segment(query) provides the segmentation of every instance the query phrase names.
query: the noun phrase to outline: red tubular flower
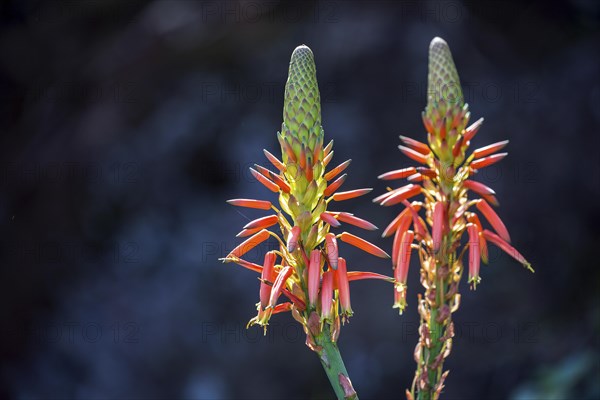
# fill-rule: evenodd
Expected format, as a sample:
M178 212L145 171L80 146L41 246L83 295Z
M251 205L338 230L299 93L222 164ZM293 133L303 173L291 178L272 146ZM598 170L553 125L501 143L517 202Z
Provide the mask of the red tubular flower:
M268 151L265 149L263 149L263 152L269 161L281 172L285 171L286 169L284 164L276 157Z
M506 140L498 142L474 150L472 154L475 159L481 158L487 156L496 152L500 150L506 146L509 142L509 140Z
M271 202L267 201L260 200L246 199L234 199L230 200L227 200L228 203L235 206L238 206L257 209L268 210L272 207Z
M483 229L482 225L476 213L467 213L467 221L475 225L478 235L479 241L480 255L483 262L487 264L488 262L488 256L487 243L482 233Z
M411 231L406 231L402 236L400 247L398 253L398 263L394 270L394 277L396 281L396 287L394 293L394 308L398 308L401 315L406 307L406 294L407 292L406 283L409 266L413 240L414 240L414 233Z
M274 308L287 280L293 272L292 267L287 266L280 270L272 287L269 299L269 303L268 308Z
M256 219L250 222L244 226L244 229L267 228L274 225L278 223L279 219L277 215L271 215L269 216L268 216Z
M500 248L528 269L532 271L531 265L525 258L525 257L509 244L500 237L492 232L488 230L484 230L483 235L486 239L494 244Z
M418 141L408 137L400 135L400 138L402 142L412 149L424 155L429 155L431 152L430 148L424 143Z
M276 193L279 191L279 187L272 181L257 171L252 168L250 168L251 173L255 178L258 181L270 190Z
M343 322L348 317L352 316L353 312L351 307L350 296L350 292L347 268L346 267L346 262L344 258L340 257L338 260L338 268L335 273L339 295L340 306L342 311L343 317Z
M331 170L324 175L325 180L329 181L336 177L336 176L347 168L350 164L352 160L350 159L349 159Z
M285 193L289 193L291 189L289 184L278 175L267 169L263 167L256 164L255 165L256 169L263 175L267 177L277 185L279 190L283 191Z
M399 145L401 146L398 146L402 153L403 153L410 158L422 164L427 164L428 158L427 156L419 152L407 147L403 146Z
M258 227L256 228L248 229L244 229L237 234L236 237L245 237L250 236L258 232L263 229L265 228L263 227Z
M388 237L394 232L396 231L401 222L402 218L406 218L407 214L410 220L411 209L407 208L400 213L399 213L397 217L388 225L382 234L382 238ZM419 211L421 207L421 203L413 202L412 207L417 211Z
M395 274L394 276L397 282L404 284L406 284L407 277L412 247L411 248L414 238L414 233L409 230L404 233L402 238L398 256L398 265L395 270Z
M469 143L471 139L475 136L479 129L482 125L485 118L481 118L467 128L466 129L463 136L463 142L468 143Z
M479 274L480 262L481 257L480 252L479 239L479 235L477 227L473 224L468 223L467 226L469 238L469 273L468 282L471 283L474 289L480 280Z
M405 178L414 174L418 171L415 167L407 167L409 168L405 168L393 171L379 175L378 179L387 180L393 180Z
M332 301L333 293L333 271L327 271L323 273L323 280L321 290L321 321L327 321L331 322L333 315L333 299Z
M508 153L499 153L490 156L475 160L471 162L470 167L475 170L477 170L491 165L503 159Z
M329 185L327 187L324 192L325 197L326 196L330 196L335 193L344 182L348 174L344 174L339 177L333 182Z
M467 180L463 182L463 186L481 196L493 195L495 194L494 190L483 184L482 183L470 180Z
M268 239L269 235L268 231L263 229L239 245L230 252L227 258L234 257L240 258L243 255L257 246L261 243Z
M510 236L506 227L500 218L486 201L482 199L477 201L476 205L479 210L484 216L496 231L505 241L510 242Z
M276 260L276 253L272 251L265 254L264 262L263 267L261 274L260 295L260 307L264 310L268 305L271 292L272 285L276 277L274 268ZM266 283L270 282L271 284Z
M235 262L241 266L255 272L261 273L262 275L263 267L257 264L241 259L237 258Z
M342 212L338 214L338 220L367 230L377 230L378 228L373 224L363 219L356 217L348 213Z
M321 252L318 250L314 250L311 252L310 263L308 269L308 293L309 305L313 306L316 304L319 288L321 273Z
M384 251L378 247L367 241L359 237L349 233L345 232L339 236L340 240L344 242L352 245L358 248L376 256L382 258L390 258L390 256Z
M397 266L401 242L403 237L405 233L408 229L412 221L412 216L408 213L401 213L402 218L400 222L397 227L394 239L392 250L392 259L393 269Z
M421 193L421 188L419 185L409 184L399 189L396 189L393 194L385 198L380 205L387 206L395 205L401 202L417 195Z
M366 188L362 189L357 189L349 191L343 192L334 193L332 197L331 198L335 201L342 201L354 198L359 197L372 191L372 189L370 188Z

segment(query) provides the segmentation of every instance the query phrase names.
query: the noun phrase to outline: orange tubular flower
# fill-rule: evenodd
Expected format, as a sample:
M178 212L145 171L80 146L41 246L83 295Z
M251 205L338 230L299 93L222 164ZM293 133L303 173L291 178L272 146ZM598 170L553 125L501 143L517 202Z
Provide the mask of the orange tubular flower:
M530 265L524 257L511 246L508 230L490 204L497 205L494 190L470 178L480 169L493 164L505 157L507 153L496 153L507 145L508 141L502 141L477 149L467 157L470 141L481 128L482 119L467 127L471 114L463 100L460 83L450 51L445 41L436 37L429 48L428 102L422 117L427 134L427 144L402 136L400 151L413 160L426 166L404 168L379 175L380 179L389 180L406 178L410 183L376 197L373 201L385 206L403 204L405 208L384 231L383 238L395 233L392 257L396 285L394 306L402 312L406 305L406 278L411 250L417 248L421 265L421 281L425 289L424 295L419 295L419 312L421 317L420 340L415 351L415 357L418 363L413 386L406 396L421 399L438 399L447 372L443 373L443 362L450 352L453 333L452 313L458 309L460 297L458 286L463 270L463 253L469 249L469 281L474 289L480 279L479 274L480 260L487 262L487 241L499 247L529 269ZM489 223L496 233L483 228L473 206ZM425 201L409 203L408 199L421 194ZM470 239L462 246L461 239L466 230ZM426 223L418 213L421 209L425 210ZM469 199L469 193L483 197L480 199Z
M260 301L257 305L258 315L250 320L249 325L260 325L266 329L272 314L289 311L304 328L308 347L318 353L338 398L352 398L354 392L336 345L341 326L351 315L349 282L362 279L379 279L394 282L393 278L371 272L347 271L346 261L339 257L338 239L380 257L388 257L384 251L363 239L345 232L337 235L329 231L345 223L369 230L377 229L373 224L350 213L330 211L327 207L332 203L352 199L369 193L372 189L362 189L338 192L347 176L344 172L350 164L350 159L326 172L326 167L333 157L332 142L324 146L324 132L321 126L320 98L312 52L307 46L299 46L292 54L286 86L282 127L277 136L281 149L281 160L265 149L264 154L276 172L257 165L250 170L255 179L277 195L280 208L265 200L237 199L228 201L231 205L266 210L274 210L274 214L259 218L247 224L238 236L252 236L233 250L223 261L237 263L244 267L261 273ZM280 249L267 253L263 268L240 257L270 237L277 238ZM280 227L280 234L267 230L276 224ZM399 197L407 198L415 194L414 189ZM281 294L289 300L278 304Z

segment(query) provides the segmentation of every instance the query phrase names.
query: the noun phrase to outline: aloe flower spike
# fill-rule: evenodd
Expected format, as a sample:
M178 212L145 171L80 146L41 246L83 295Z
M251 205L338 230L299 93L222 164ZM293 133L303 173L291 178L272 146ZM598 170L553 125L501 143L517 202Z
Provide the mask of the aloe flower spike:
M353 314L350 301L350 281L373 279L394 283L394 278L371 272L346 270L350 262L339 256L338 239L380 257L388 257L385 252L369 242L346 232L337 235L330 231L349 224L368 230L378 229L374 225L347 212L328 210L329 205L368 194L372 189L358 189L341 192L337 191L346 179L349 160L327 171L327 167L333 156L333 141L324 146L324 133L321 123L320 98L313 53L306 45L296 47L291 57L284 98L283 122L277 136L280 145L281 160L267 150L262 151L276 171L257 165L250 169L255 179L270 191L277 194L280 209L267 200L237 199L228 201L232 205L272 211L270 215L249 222L238 236L251 236L232 251L223 261L235 263L261 274L258 313L248 324L267 328L270 318L277 313L288 312L303 326L307 346L318 355L338 399L357 399L356 394L341 357L337 344L342 322L346 322ZM270 237L275 237L280 246L278 250L267 253L263 267L240 258L250 250L265 242ZM279 225L280 233L269 231Z
M406 305L407 288L406 281L412 248L418 249L421 266L421 280L426 292L419 296L418 310L421 318L420 339L415 350L417 367L412 387L406 394L409 399L437 399L441 393L448 371L443 372L444 359L450 354L453 334L452 313L458 309L460 297L458 289L463 270L463 255L468 247L469 282L473 290L480 281L480 261L488 262L487 241L497 246L531 270L529 262L510 245L510 236L506 227L490 204L497 206L498 202L492 189L470 178L479 170L500 161L507 153L497 153L507 145L509 141L502 141L477 149L467 156L471 140L480 129L483 118L468 126L470 113L464 100L458 74L448 44L442 38L434 38L430 45L427 102L422 118L427 134L427 144L402 136L400 151L413 160L426 166L410 167L382 174L378 177L385 180L406 179L411 183L376 197L373 201L385 206L393 206L402 203L405 207L385 230L383 236L387 237L395 233L392 251L392 265L395 277L394 306L402 312ZM479 218L472 206L483 216L496 233L483 228ZM424 194L424 201L409 203L408 198ZM463 245L461 239L466 231L469 241ZM417 212L425 210L425 221ZM469 195L477 195L482 199L471 199Z

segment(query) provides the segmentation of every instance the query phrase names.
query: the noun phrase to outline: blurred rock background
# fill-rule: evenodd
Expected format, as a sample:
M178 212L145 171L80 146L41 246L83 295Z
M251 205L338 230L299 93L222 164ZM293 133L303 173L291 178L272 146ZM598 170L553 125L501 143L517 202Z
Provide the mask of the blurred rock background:
M455 318L457 330L444 399L584 399L600 397L598 273L600 168L599 137L600 108L599 3L582 0L558 3L430 1L325 1L313 2L166 0L15 1L2 1L0 8L0 313L0 398L176 399L329 398L333 395L316 357L305 346L301 330L288 315L276 316L266 337L259 329L244 329L258 299L258 282L254 273L216 260L240 242L234 238L246 221L261 214L228 207L224 200L237 197L272 198L247 172L252 163L266 164L261 149L279 152L275 135L281 124L283 93L290 53L298 44L307 43L315 53L326 137L335 140L334 164L353 158L345 188L374 187L377 194L386 186L374 178L380 173L411 164L396 148L399 133L424 139L420 115L426 100L427 48L434 35L444 37L451 47L474 118L487 119L473 146L510 138L509 155L500 165L482 172L477 179L495 187L501 204L500 213L510 230L515 244L537 269L533 276L494 247L477 293L462 287L462 305ZM410 311L400 318L392 308L392 290L380 282L353 283L354 318L342 330L340 345L354 384L362 398L400 398L412 380L418 316L414 308L419 287L415 261L410 274ZM398 210L373 206L368 199L356 199L344 205L383 229ZM388 263L344 246L342 250L353 268L389 273ZM376 232L364 236L389 249L392 240L380 241Z

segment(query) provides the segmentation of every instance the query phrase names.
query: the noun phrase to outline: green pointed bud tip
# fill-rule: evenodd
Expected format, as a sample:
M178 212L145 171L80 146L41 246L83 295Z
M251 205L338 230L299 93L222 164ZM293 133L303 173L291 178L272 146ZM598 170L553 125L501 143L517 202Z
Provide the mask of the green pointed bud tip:
M286 132L282 133L296 138L308 148L313 150L317 142L322 140L320 96L316 75L316 70L313 53L310 48L305 45L301 45L296 48L292 54L289 67L288 79L286 83L283 117Z
M457 104L462 107L464 101L459 77L448 44L442 38L436 37L431 41L429 49L428 95L428 103L443 101L450 104Z

